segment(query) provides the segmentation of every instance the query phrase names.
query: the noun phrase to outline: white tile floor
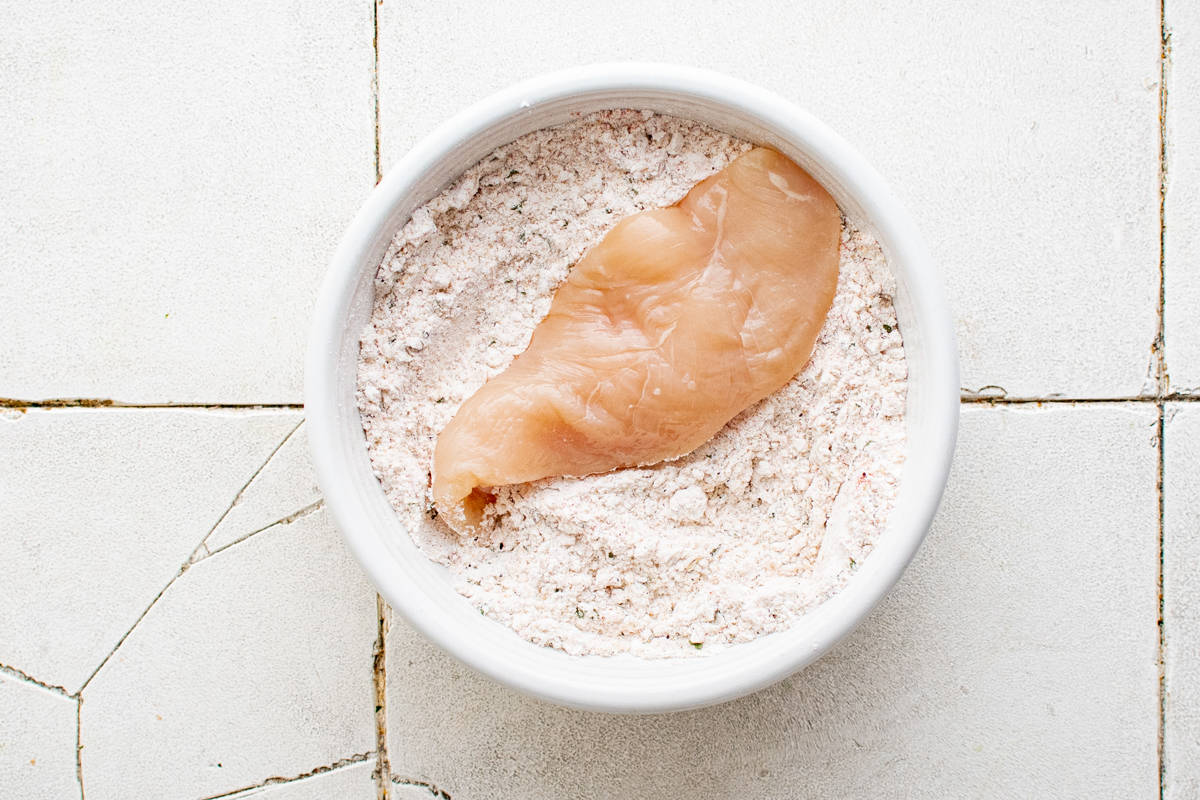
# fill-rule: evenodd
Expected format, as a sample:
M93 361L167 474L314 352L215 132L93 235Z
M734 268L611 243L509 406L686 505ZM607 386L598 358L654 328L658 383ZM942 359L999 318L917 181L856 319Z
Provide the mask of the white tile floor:
M1200 228L1197 224L1197 211L1200 207L1200 55L1200 4L1173 2L1168 4L1168 18L1171 34L1167 163L1168 173L1164 245L1170 269L1166 270L1166 290L1171 301L1166 306L1166 351L1172 390L1200 392L1200 314L1195 313L1200 306Z
M0 256L8 268L0 292L0 351L6 397L104 397L130 402L298 402L305 323L330 247L374 182L372 8L365 0L314 0L186 5L168 10L148 0L60 2L10 6L0 31L5 80L0 95L0 185L6 188L0 223Z
M1183 800L1200 797L1200 637L1200 575L1197 571L1200 557L1200 405L1171 403L1167 406L1164 495L1165 499L1164 584L1165 628L1168 638L1166 653L1166 703L1165 750L1168 781L1167 796L1172 800Z
M0 411L0 796L28 798L366 798L985 797L1190 798L1200 795L1200 511L1195 500L1200 469L1200 235L1200 10L1168 0L1166 204L1160 217L1162 12L1157 2L1092 4L838 2L502 4L287 0L167 8L139 2L13 6L0 35L0 343L0 395L31 407ZM386 612L385 658L374 668L380 622L374 594L327 520L312 476L298 403L307 312L334 241L383 166L462 105L518 78L568 64L630 57L713 67L781 91L834 125L883 171L918 218L943 268L960 335L965 399L959 449L945 502L927 544L897 590L853 636L809 670L765 692L721 707L665 717L619 718L565 711L504 691L459 666ZM88 408L76 398L112 399L137 408ZM1166 384L1154 343L1164 319ZM1002 401L973 402L979 389Z

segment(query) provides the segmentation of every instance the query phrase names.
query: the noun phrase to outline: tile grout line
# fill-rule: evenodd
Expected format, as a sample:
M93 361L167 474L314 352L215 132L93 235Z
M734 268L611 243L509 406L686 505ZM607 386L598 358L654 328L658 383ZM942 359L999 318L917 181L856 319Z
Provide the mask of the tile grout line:
M1155 343L1157 357L1156 380L1157 392L1160 399L1174 399L1170 393L1170 382L1165 353L1166 255L1167 232L1166 227L1166 202L1168 175L1168 82L1171 55L1171 37L1166 20L1166 0L1159 0L1160 18L1160 68L1158 117L1159 159L1158 169L1159 219L1158 290L1157 323L1158 327Z
M373 64L371 83L371 91L373 103L374 157L375 180L377 185L382 180L381 159L379 69L379 26L378 11L381 0L370 0L372 7L372 34Z
M1165 662L1166 648L1164 576L1165 571L1165 440L1166 404L1161 402L1158 406L1157 435L1157 530L1158 549L1157 572L1157 660L1158 726L1156 747L1159 777L1159 799L1163 799L1166 794L1165 732L1166 728L1166 669Z
M1012 397L1000 395L995 396L972 394L963 394L959 400L962 405L980 404L985 405L1044 405L1123 404L1157 405L1163 402L1178 402L1183 403L1200 402L1200 395L1180 394L1097 397Z
M376 765L374 773L376 784L377 800L388 800L390 794L391 772L387 746L387 705L386 662L387 606L381 595L376 593L377 635L372 654L372 670L376 732Z
M75 756L77 780L79 787L79 794L80 800L85 800L85 792L83 779L82 760L81 719L83 701L81 696L76 696L76 717Z
M376 763L373 775L375 781L377 800L388 800L390 795L391 773L387 749L386 620L386 604L381 595L376 592L376 607L377 637L372 650L372 684L376 733ZM380 60L379 39L379 7L381 0L369 0L371 4L373 65L371 80L374 146L374 165L376 186L382 181L379 73Z
M25 401L0 398L0 415L6 410L22 412L33 409L43 411L80 409L121 411L126 410L259 410L274 411L285 410L304 411L304 404L229 404L195 403L130 404L84 399L57 399L41 401ZM1190 392L1159 394L1085 397L1061 396L1009 396L1001 394L994 395L965 391L960 396L961 404L1081 404L1132 403L1155 404L1163 401L1185 403L1200 402L1200 393Z
M15 398L0 398L0 410L7 409L23 412L30 409L45 410L60 409L184 409L219 410L223 409L238 410L303 410L303 403L225 403L197 402L127 403L104 398L51 398L40 400L26 400Z
M1158 121L1159 149L1159 221L1160 225L1158 270L1159 274L1157 353L1157 389L1161 399L1158 405L1157 502L1157 536L1158 544L1157 585L1158 603L1157 618L1158 718L1156 752L1158 767L1159 800L1165 798L1167 791L1166 743L1167 703L1165 600L1165 465L1166 400L1170 398L1170 382L1165 353L1165 336L1166 274L1168 155L1168 83L1171 59L1171 35L1166 18L1166 0L1159 0L1160 39L1159 64L1160 69Z

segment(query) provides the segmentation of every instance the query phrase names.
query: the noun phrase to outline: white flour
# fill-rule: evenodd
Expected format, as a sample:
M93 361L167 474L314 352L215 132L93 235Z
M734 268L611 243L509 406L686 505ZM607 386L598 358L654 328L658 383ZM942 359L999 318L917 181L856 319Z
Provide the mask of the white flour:
M674 462L581 478L554 478L500 489L482 535L466 540L435 519L429 496L429 469L436 437L466 398L523 350L570 266L620 218L647 208L672 204L751 145L697 123L643 112L621 111L592 115L558 128L530 133L487 157L426 206L397 234L376 276L376 307L361 342L357 397L373 467L402 522L422 549L457 576L457 589L488 615L535 642L578 653L672 656L708 651L782 629L838 588L870 551L894 502L904 458L906 365L891 297L894 281L875 239L846 222L837 295L807 368L782 389L737 417L706 445Z

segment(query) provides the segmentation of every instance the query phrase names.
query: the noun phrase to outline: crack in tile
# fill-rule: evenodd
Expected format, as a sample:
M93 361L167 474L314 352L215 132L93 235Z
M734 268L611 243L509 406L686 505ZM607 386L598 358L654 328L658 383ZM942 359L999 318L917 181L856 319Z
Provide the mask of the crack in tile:
M233 509L241 500L247 491L254 483L257 478L267 467L288 441L303 424L303 418L290 430L239 490L206 534L189 558L188 563L194 563L199 560L196 556L202 550L209 554L207 546L207 541Z
M393 776L391 779L391 783L398 786L410 786L426 789L432 796L441 800L452 800L451 795L446 790L439 788L435 783Z
M290 783L330 772L364 762L373 756L374 752L369 752L358 753L338 760L330 764L321 766L300 774L286 777L278 776L272 776L256 784L244 786L228 792L203 797L199 800L222 800L222 798L233 798L237 795L255 789Z
M97 666L88 676L80 687L77 694L81 696L91 682L100 671L120 648L129 636L136 628L162 596L187 569L189 565L185 563L154 597L130 627L120 638L114 647L108 652Z
M287 433L239 490L215 522L176 572L159 591L114 646L87 677L76 694L80 695L119 649L168 589L199 559L193 560L202 549L206 549L204 543L236 504L248 487L274 457L288 440L303 423L303 418Z
M4 664L0 664L0 674L4 674L21 682L27 683L52 692L61 696L74 699L76 696L71 693L64 687L58 685L54 685L37 679L21 670Z
M977 398L977 397L1001 399L1007 397L1008 393L1004 387L992 384L988 384L976 389L960 388L960 392L963 397Z
M192 560L188 563L189 568L194 565L244 542L259 534L280 526L288 525L303 518L311 515L324 508L325 500L321 499L265 526L227 543L212 551L205 550L204 554L199 555L199 548L193 553Z

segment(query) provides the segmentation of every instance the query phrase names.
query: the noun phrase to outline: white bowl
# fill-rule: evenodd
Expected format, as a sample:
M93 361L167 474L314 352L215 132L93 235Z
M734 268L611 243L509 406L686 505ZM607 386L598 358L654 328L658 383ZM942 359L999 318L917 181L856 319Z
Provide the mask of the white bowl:
M354 219L336 251L316 305L306 364L305 405L317 475L333 518L382 596L418 630L464 663L502 683L544 699L578 708L619 712L659 712L713 704L762 688L809 664L854 628L894 585L920 545L938 505L949 470L959 415L959 386L953 329L937 272L913 222L881 178L856 151L822 123L785 100L758 87L711 72L656 64L609 64L567 70L527 80L471 106L426 137L389 171ZM908 362L907 452L898 499L885 533L844 588L786 630L704 656L675 659L575 656L529 643L504 626L480 615L453 587L449 573L423 555L396 517L371 469L354 396L360 335L371 314L376 270L392 236L418 208L493 149L531 131L564 123L578 113L617 108L647 109L694 120L781 151L815 175L848 215L867 225L879 239L898 281L895 304Z

